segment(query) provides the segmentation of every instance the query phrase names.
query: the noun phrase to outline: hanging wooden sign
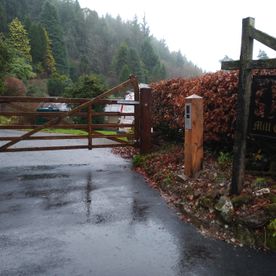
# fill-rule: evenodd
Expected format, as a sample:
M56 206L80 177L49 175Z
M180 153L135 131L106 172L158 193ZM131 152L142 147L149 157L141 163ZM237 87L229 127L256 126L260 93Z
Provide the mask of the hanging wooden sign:
M253 78L252 86L251 103L249 119L249 126L248 131L249 135L259 137L263 137L271 139L276 140L276 76L257 76Z

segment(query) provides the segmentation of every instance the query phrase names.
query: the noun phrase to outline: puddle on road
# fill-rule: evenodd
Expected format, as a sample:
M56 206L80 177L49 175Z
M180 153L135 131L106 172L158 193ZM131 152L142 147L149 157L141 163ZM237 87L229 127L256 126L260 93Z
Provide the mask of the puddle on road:
M139 200L134 198L133 200L132 207L132 221L135 222L135 221L138 222L146 221L148 217L149 208L150 207L144 204L146 203L139 202Z
M196 245L192 245L189 247L187 247L187 249L184 254L185 254L186 259L189 260L198 259L202 260L213 259L213 255L211 253L205 246Z
M44 173L46 174L34 174L22 175L19 177L18 178L19 180L24 181L34 180L47 179L64 178L69 178L69 175L65 174L48 174Z
M55 209L59 208L64 207L66 206L75 203L72 201L63 201L59 200L55 201L48 200L46 204L45 205L45 209L47 210L51 209Z
M97 224L95 225L110 223L113 221L114 221L114 217L109 213L102 213L100 214L93 214L88 217L87 218L86 222L92 224Z
M62 185L59 189L55 188L48 187L45 185L42 186L40 186L38 187L42 189L38 189L34 190L35 189L32 189L37 187L33 186L28 190L24 192L24 196L27 197L33 197L44 198L49 197L53 195L59 195L64 194L62 195L68 194L73 192L77 192L82 190L82 187L76 186L75 188L74 186L64 187L64 185Z
M181 257L180 255L180 260L178 264L178 268L181 270L184 268L190 268L200 266L201 262L211 261L216 258L212 253L206 246L202 245L192 244L188 244L186 243L184 247L184 252L183 250Z

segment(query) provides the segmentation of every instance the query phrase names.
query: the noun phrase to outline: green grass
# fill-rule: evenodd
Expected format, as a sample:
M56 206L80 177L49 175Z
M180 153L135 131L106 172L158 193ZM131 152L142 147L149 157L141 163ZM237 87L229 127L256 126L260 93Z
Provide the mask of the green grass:
M82 130L72 129L47 129L47 128L42 130L43 132L52 133L62 134L79 135L87 135L87 132Z
M0 125L8 125L12 123L14 121L15 117L10 117L0 116Z
M104 135L115 135L118 133L116 131L104 130L96 130L96 132L97 132Z
M117 133L116 131L104 130L96 130L96 132L97 132L104 135L116 135ZM128 141L128 138L126 137L119 137L118 139L126 142Z
M56 128L58 129L44 129L41 131L49 133L66 134L75 135L79 135L83 136L89 134L86 131L74 129L60 129ZM105 135L116 135L117 133L116 131L104 130L96 130L95 132ZM123 141L128 141L127 137L121 137L117 139L119 139Z

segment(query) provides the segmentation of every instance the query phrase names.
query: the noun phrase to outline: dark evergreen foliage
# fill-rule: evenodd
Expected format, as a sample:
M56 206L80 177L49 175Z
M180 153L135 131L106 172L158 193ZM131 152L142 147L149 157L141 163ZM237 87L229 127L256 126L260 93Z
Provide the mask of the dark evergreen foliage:
M189 77L199 75L203 72L179 52L170 52L164 40L158 40L150 34L150 30L145 17L139 22L138 18L125 22L120 17L114 18L109 15L100 18L96 12L88 9L82 9L77 0L0 0L0 32L7 33L7 24L17 17L23 22L29 34L32 49L31 53L35 70L39 73L39 66L43 58L41 54L45 49L45 41L43 37L42 26L47 30L49 36L58 73L67 75L76 81L80 75L99 74L105 77L106 81L109 85L116 84L129 73L136 75L141 82L149 82L172 77Z
M47 43L46 39L42 26L38 24L32 23L28 32L29 34L31 47L31 51L32 59L34 64L43 63L45 54L47 47Z
M67 53L63 37L63 32L60 21L59 20L56 8L51 3L47 1L44 5L40 16L40 20L47 31L49 35L49 37L52 43L53 55L56 62L56 66L57 70L61 73L68 74L68 64Z

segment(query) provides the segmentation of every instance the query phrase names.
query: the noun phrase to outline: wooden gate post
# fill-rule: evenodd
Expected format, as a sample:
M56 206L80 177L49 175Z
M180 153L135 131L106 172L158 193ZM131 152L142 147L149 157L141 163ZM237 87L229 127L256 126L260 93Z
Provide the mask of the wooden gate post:
M193 95L185 98L185 137L184 150L185 158L184 174L189 177L193 176L202 168L203 158L203 98L197 95Z
M152 144L151 141L151 130L152 126L151 109L152 97L151 88L147 86L148 87L144 86L145 87L140 88L140 153L143 154L150 152Z
M88 113L87 111L88 116L87 120L88 128L88 149L91 150L92 150L92 104L89 104L88 107Z
M233 164L232 175L231 194L239 194L243 186L245 170L246 139L247 135L249 113L250 105L251 91L252 75L251 70L248 65L252 61L253 51L253 39L250 35L250 30L254 27L255 23L254 18L244 18L242 25L242 39L240 61L239 84L238 90L237 109L237 118L235 138Z

